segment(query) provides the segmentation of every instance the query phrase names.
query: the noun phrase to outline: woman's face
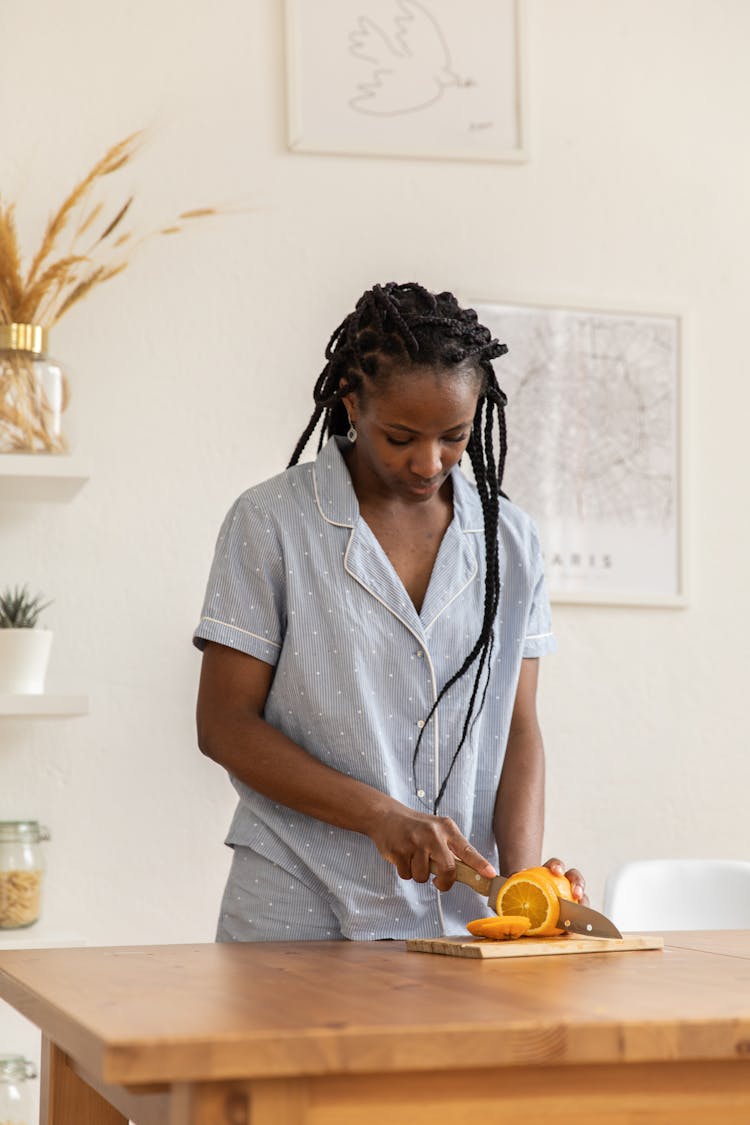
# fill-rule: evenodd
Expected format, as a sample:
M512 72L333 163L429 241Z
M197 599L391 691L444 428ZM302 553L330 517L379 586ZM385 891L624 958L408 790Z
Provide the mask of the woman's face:
M367 379L365 394L353 392L343 400L357 431L357 440L348 455L348 462L357 490L419 504L435 496L466 449L479 397L480 377L470 364L460 365L447 371L430 367L402 366L394 364L381 386L375 379Z

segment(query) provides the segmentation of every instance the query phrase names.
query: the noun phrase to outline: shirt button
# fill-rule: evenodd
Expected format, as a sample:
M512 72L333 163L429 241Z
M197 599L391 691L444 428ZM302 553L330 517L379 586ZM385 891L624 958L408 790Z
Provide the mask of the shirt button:
M416 654L417 659L418 658L422 658L424 657L424 653L422 650L418 650Z
M416 724L419 729L422 729L425 725L425 724L424 720L419 719Z
M417 792L417 796L422 800L425 796L425 791L422 789L418 789Z

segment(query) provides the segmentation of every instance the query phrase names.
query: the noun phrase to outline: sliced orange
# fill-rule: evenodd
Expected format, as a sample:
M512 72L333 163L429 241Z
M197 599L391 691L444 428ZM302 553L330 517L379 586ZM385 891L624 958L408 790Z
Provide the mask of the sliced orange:
M527 936L544 936L563 933L557 926L559 915L558 897L572 899L572 891L567 878L554 875L547 867L537 867L518 872L510 877L501 887L497 897L496 908L498 915L524 916L530 921Z
M475 936L497 940L505 940L516 939L522 936L529 930L530 922L527 917L503 915L505 916L485 917L467 923L467 930Z
M557 897L564 898L573 901L572 887L568 879L563 875L557 875L545 866L541 866L528 869L524 872L520 872L517 874L525 874L529 876L539 876L547 880L551 880L556 888Z

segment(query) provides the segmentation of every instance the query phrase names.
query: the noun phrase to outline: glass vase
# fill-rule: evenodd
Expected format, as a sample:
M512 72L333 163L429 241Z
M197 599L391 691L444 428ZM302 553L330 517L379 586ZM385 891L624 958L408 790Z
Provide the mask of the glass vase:
M19 324L0 324L0 453L57 453L66 451L67 444L62 431L62 415L68 400L68 381L62 365L48 354L47 330L39 325Z

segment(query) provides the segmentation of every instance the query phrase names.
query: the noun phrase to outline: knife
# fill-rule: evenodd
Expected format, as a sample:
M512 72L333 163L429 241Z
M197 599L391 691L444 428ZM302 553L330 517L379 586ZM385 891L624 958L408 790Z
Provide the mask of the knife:
M621 939L622 935L615 925L604 915L580 903L557 897L560 910L557 927L568 932L589 936ZM491 909L497 913L496 906L498 894L507 877L500 874L490 879L481 875L472 868L456 858L456 880L468 886L482 896L486 896ZM436 874L436 867L432 863L429 869Z

